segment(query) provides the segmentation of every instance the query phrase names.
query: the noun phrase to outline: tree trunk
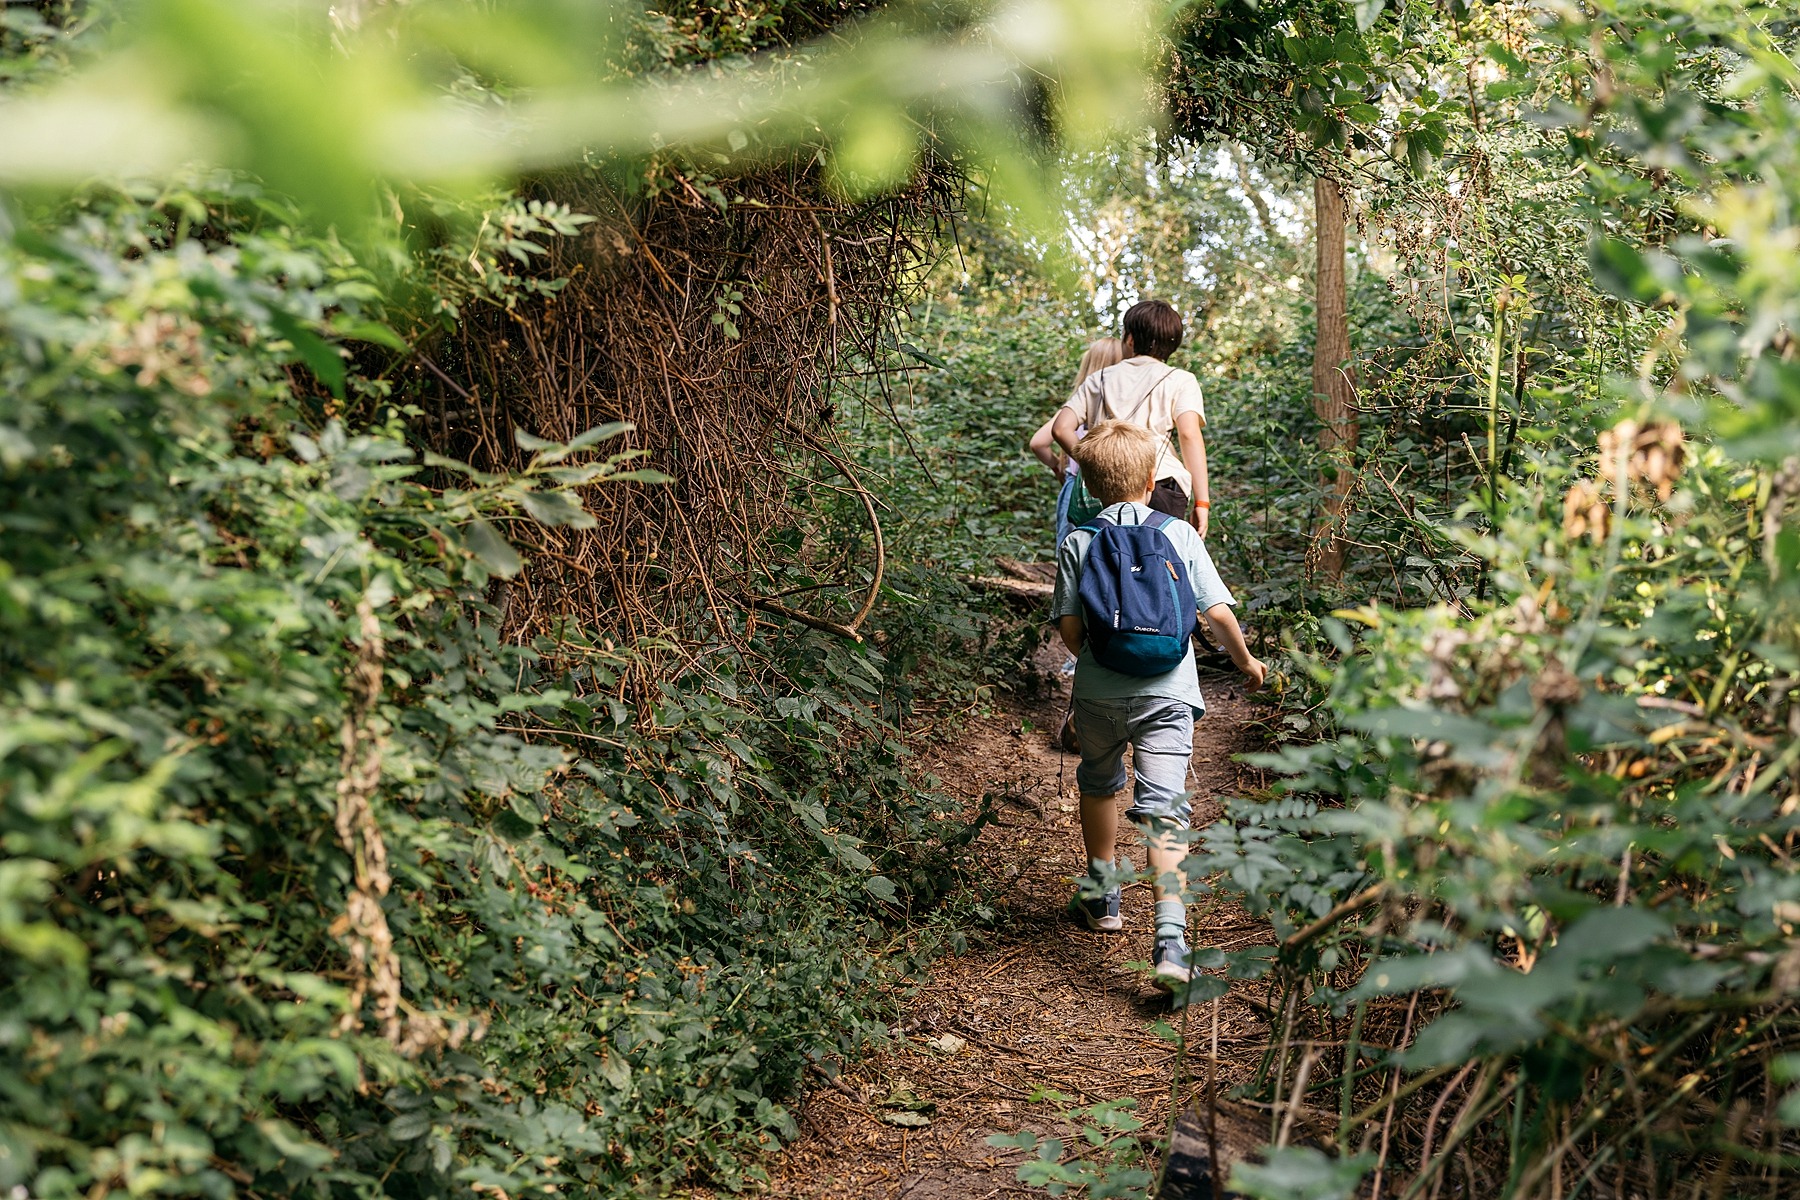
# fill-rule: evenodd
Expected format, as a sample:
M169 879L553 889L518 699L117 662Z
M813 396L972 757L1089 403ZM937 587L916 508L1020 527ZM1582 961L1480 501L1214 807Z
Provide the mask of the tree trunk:
M1341 580L1346 560L1345 528L1353 479L1353 458L1359 435L1355 404L1355 381L1348 362L1350 356L1345 269L1345 211L1338 183L1324 176L1315 176L1316 311L1317 327L1312 370L1313 407L1320 424L1320 446L1326 462L1324 473L1325 496L1320 520L1314 531L1308 565L1333 584Z

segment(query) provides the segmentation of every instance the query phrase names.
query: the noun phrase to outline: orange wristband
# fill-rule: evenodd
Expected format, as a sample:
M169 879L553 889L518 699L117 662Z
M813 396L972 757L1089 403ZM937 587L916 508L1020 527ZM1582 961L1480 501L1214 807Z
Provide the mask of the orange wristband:
M1210 503L1206 500L1196 500L1192 502L1196 508L1205 508L1210 509Z

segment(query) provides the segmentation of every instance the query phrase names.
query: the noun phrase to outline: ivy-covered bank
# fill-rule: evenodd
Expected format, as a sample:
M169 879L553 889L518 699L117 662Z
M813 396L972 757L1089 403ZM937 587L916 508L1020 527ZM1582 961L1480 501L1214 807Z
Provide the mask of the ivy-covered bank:
M802 573L863 560L869 529L856 499L799 481L832 431L796 420L764 438L746 511L800 549L771 564L727 545L712 556L743 576L705 594L672 577L669 549L712 484L678 426L632 431L618 417L666 410L672 343L789 403L761 356L795 328L845 338L888 313L891 250L838 250L832 294L779 295L844 212L908 232L906 205L852 207L780 130L738 163L799 214L736 194L760 185L711 176L733 154L533 155L565 171L515 192L489 161L434 176L370 132L403 114L469 121L564 85L648 96L678 72L817 36L862 11L844 0L766 0L721 13L698 5L338 5L330 8L61 0L0 12L0 84L16 129L69 95L95 106L67 129L77 176L145 182L21 185L43 140L9 141L0 232L0 1192L33 1196L654 1195L688 1179L737 1187L757 1177L756 1155L790 1134L800 1085L885 1034L886 988L957 927L962 857L984 819L947 803L909 762L902 727L977 698L981 618L891 530L883 601L852 642L749 607L759 594L830 614ZM628 269L669 322L620 349L600 312ZM578 333L580 395L537 352L562 328ZM607 620L630 599L664 617L649 638ZM154 109L134 142L80 138ZM748 243L776 247L765 277L740 276ZM568 590L517 617L544 577ZM632 440L681 450L648 467ZM709 322L737 287L736 323ZM550 394L553 421L519 399ZM596 201L573 212L556 188Z
M875 646L763 626L738 649L695 656L634 705L614 685L633 651L573 633L554 646L503 644L493 600L519 562L506 537L524 522L582 522L574 489L632 476L597 437L541 446L516 476L478 475L413 447L384 287L339 245L296 233L280 205L238 187L94 194L54 229L14 230L0 264L0 757L0 1186L34 1196L300 1194L642 1194L694 1173L731 1185L756 1174L750 1154L793 1130L784 1105L802 1076L882 1034L880 987L909 961L887 918L935 904L975 829L944 810L910 770L896 727L911 694ZM889 644L909 646L924 600L887 606ZM384 372L350 370L339 352L356 346Z

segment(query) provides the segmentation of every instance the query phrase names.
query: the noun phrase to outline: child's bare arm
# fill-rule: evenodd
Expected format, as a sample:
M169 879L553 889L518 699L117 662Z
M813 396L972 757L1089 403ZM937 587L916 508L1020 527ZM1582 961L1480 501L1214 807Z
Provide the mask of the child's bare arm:
M1076 432L1080 428L1081 420L1077 413L1067 408L1059 410L1053 419L1052 434L1055 442L1066 452L1072 453L1077 444Z
M1065 646L1071 654L1079 654L1084 638L1084 622L1080 615L1065 615L1058 620L1058 631Z
M1221 603L1208 608L1205 614L1223 646L1234 663L1248 679L1252 689L1260 688L1266 676L1266 666L1251 653L1230 605Z
M1046 420L1030 438L1027 448L1042 464L1056 474L1061 474L1063 467L1061 459L1056 450L1052 434L1055 417Z

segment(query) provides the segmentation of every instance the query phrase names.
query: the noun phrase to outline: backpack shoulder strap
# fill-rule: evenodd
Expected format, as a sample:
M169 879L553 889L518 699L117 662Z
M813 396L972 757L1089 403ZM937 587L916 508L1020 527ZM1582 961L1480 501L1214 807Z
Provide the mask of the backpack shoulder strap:
M1098 536L1104 527L1119 525L1115 519L1097 513L1090 521L1076 528L1094 535Z

